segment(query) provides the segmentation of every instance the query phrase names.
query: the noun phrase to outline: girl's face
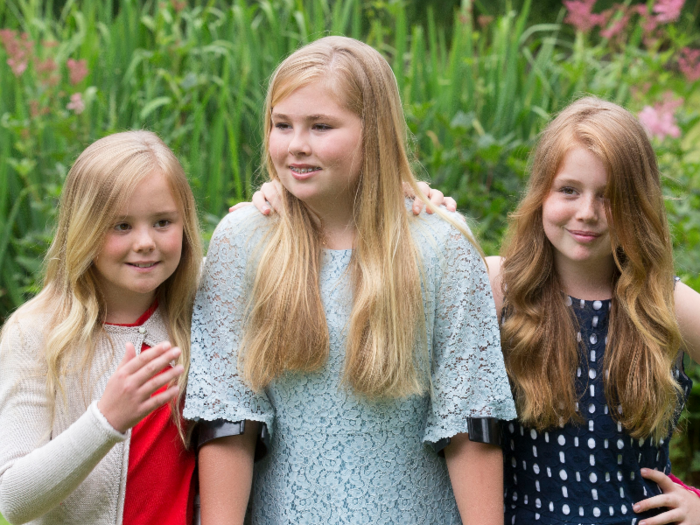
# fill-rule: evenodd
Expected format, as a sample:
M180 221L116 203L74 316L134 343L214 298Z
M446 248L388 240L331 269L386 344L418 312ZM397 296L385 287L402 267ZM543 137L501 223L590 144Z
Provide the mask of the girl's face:
M275 106L272 111L272 125L268 147L275 168L281 182L287 190L320 214L345 212L352 207L356 185L362 165L362 120L357 115L340 105L330 91L323 83L315 82L298 89Z
M107 302L107 320L113 322L130 322L121 320L114 321L115 316L138 318L153 302L156 289L174 273L180 261L183 242L183 217L164 174L156 171L139 183L125 207L116 213L119 218L106 235L102 248L93 263L100 283L100 288Z
M605 167L601 160L585 148L575 147L568 152L554 178L548 195L543 203L542 216L544 231L555 250L555 263L560 270L565 266L571 268L583 264L589 267L598 263L609 265L612 260L612 251L605 210L604 194L607 182L607 175Z

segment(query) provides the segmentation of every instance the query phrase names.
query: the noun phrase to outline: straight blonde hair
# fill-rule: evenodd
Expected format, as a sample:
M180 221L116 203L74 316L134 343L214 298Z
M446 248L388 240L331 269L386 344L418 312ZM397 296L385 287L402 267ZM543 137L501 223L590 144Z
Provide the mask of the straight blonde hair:
M48 369L46 386L51 400L57 395L65 399L64 380L66 375L77 368L84 382L94 357L95 341L105 335L103 324L106 318L106 308L93 262L102 248L107 232L119 218L115 213L124 207L138 184L155 173L163 174L168 182L183 219L184 230L181 260L175 271L157 290L157 297L172 345L182 348L178 362L186 368L178 380L180 391L178 398L173 401L173 416L184 442L186 434L182 427L179 406L185 391L190 352L190 323L202 257L199 226L194 198L183 169L173 152L153 133L146 131L130 131L110 135L95 142L83 151L71 168L63 187L55 236L46 256L44 285L38 296L26 303L7 321L8 325L15 316L39 312L48 315L50 319L44 331L44 358Z
M549 193L554 178L566 154L574 148L584 148L599 158L605 166L608 181L605 192L607 218L616 270L612 278L613 296L608 341L603 364L605 393L609 406L622 408L609 413L635 437L664 437L671 430L678 401L679 386L672 376L672 367L680 349L681 337L674 310L674 274L671 242L655 154L644 129L629 112L617 105L592 97L587 97L574 102L560 113L542 133L533 156L531 176L525 196L512 216L504 247L503 279L506 319L502 326L502 339L507 370L513 384L520 419L529 425L542 430L564 422L582 420L576 409L575 371L580 362L575 323L566 304L554 264L553 248L543 229L542 206Z
M343 383L366 397L400 397L424 392L428 383L425 331L419 254L411 236L402 185L407 184L427 203L417 186L406 151L407 131L395 77L386 60L373 48L356 40L342 37L326 37L299 49L280 64L271 79L265 104L263 156L268 177L272 180L279 180L267 147L272 126L271 113L274 106L298 89L320 81L337 94L339 103L362 119L362 163L354 205L354 223L357 233L350 265L353 287L353 306L349 324ZM283 208L269 236L256 271L251 304L239 359L245 380L255 389L262 389L286 370L311 371L319 369L328 359L329 335L319 289L319 276L322 233L304 203L283 188ZM442 217L450 222L476 246L466 227L430 205Z

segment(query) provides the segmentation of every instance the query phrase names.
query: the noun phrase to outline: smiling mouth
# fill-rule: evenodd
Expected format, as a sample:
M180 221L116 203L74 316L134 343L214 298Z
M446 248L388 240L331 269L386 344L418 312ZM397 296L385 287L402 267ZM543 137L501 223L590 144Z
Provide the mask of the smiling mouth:
M133 266L139 268L149 268L154 266L158 263L157 262L153 262L151 263L127 263L128 265Z
M585 231L567 230L571 235L580 240L591 241L601 237L602 233L598 233Z
M322 168L316 167L303 168L292 166L290 166L289 169L294 172L300 174L307 174L316 171L318 171Z

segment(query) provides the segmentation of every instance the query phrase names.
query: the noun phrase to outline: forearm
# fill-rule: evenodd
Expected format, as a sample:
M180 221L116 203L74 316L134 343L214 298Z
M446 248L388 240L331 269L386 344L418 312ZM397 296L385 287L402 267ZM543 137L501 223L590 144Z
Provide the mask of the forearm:
M254 455L259 423L252 421L246 421L244 434L216 439L203 445L199 452L199 476L202 525L239 525L243 523L252 485Z
M502 453L500 447L469 441L468 434L458 434L452 438L451 443L445 449L445 455L453 489L460 513L464 525L503 525L503 472Z
M62 501L78 487L115 444L123 440L125 436L112 429L93 404L87 411L66 430L42 446L16 460L0 475L0 512L11 522L25 522L36 518L48 512ZM7 443L3 447L7 453Z

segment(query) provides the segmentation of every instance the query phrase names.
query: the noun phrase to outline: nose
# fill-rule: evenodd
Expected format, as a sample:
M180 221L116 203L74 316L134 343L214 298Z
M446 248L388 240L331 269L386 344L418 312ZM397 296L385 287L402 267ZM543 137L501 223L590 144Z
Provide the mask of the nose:
M145 227L138 228L135 234L133 250L140 253L147 253L151 251L155 248L155 242L151 228L144 226Z
M296 157L299 156L307 156L311 154L311 148L308 133L304 130L295 130L290 140L288 147L288 153Z
M593 222L597 221L601 210L601 204L596 196L591 195L589 196L584 196L584 198L580 200L579 206L577 210L577 219L586 222Z

